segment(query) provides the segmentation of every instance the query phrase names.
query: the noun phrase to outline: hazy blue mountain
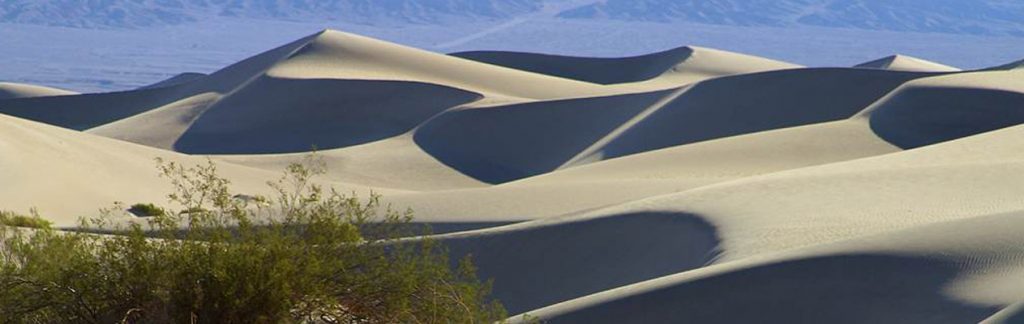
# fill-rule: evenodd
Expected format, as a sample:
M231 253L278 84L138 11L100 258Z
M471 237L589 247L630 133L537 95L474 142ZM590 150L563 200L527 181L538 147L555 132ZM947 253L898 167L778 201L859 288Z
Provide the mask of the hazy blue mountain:
M609 0L603 3L596 3L560 13L559 18L588 19L603 18L621 20L654 21L682 21L713 24L748 26L799 26L804 25L879 30L956 33L987 35L1009 35L1024 36L1024 1L1010 0Z
M544 0L0 0L0 22L7 22L79 27L138 27L176 24L221 16L291 20L309 20L377 23L384 22L415 23L434 23L454 19L504 18L540 10Z

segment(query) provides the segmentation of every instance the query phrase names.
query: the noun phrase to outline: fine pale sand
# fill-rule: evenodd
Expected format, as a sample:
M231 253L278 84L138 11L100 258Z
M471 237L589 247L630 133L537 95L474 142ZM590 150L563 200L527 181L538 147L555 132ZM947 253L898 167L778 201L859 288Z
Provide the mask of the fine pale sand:
M71 91L55 88L36 85L6 82L0 82L0 100L8 99L40 97L59 96L74 95L79 93Z
M341 32L325 30L206 75L186 73L138 90L81 95L34 86L0 83L0 209L25 212L34 207L62 227L115 202L164 202L171 186L157 176L154 157L191 165L212 159L240 194L266 194L265 181L277 178L283 168L316 150L330 171L316 181L347 191L378 191L395 209L413 208L419 223L431 224L455 257L471 254L482 278L494 280L494 295L514 314L527 314L551 323L686 322L874 323L1016 322L1024 316L1024 130L1024 78L1020 62L978 71L966 71L898 54L850 68L811 68L740 54L690 46L629 58L592 58L506 52L434 53Z
M856 65L855 67L862 68L883 69L901 71L936 72L952 72L961 71L960 69L950 66L913 57L902 55L893 55L890 56Z

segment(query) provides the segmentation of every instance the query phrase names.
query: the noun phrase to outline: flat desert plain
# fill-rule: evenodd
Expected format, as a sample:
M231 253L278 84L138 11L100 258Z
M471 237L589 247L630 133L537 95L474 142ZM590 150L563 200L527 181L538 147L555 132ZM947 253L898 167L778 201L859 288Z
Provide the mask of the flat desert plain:
M186 73L136 90L83 94L35 85L0 83L0 207L23 213L33 208L59 226L70 226L116 201L165 203L171 186L157 174L153 158L193 165L211 158L238 193L266 194L265 182L315 151L330 169L316 181L347 191L380 193L394 208L412 208L417 223L430 224L455 257L472 254L481 278L493 280L493 294L514 314L529 314L549 323L736 323L769 322L863 323L1014 322L1024 319L1024 103L1024 62L968 71L899 54L850 67L806 67L770 59L700 47L684 47L637 57L595 58L489 51L441 54L327 29L208 74Z

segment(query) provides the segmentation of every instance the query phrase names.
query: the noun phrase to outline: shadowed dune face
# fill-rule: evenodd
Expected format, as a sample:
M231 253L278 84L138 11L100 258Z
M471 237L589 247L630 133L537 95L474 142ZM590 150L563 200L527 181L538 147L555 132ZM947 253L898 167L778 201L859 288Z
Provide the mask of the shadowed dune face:
M148 85L137 88L142 89L161 88L179 85L201 80L208 75L201 73L188 72L175 75L171 77Z
M0 82L0 100L23 98L44 97L55 96L76 95L77 93L72 91L36 85L16 83Z
M643 323L687 322L706 323L975 323L1020 300L1024 266L1020 232L1023 223L1019 210L1010 213L988 214L947 222L940 222L914 228L781 252L735 262L724 263L603 292L529 312L553 323L585 323L610 318L626 318ZM1019 311L1019 306L1011 306L995 316L1009 318ZM729 237L728 231L720 231L721 235Z
M84 130L112 122L163 106L175 101L189 93L180 87L162 88L82 95L12 99L0 102L0 113L31 120L77 130Z
M517 313L624 285L704 266L714 258L718 244L718 238L714 228L702 219L685 214L652 212L617 215L613 217L572 220L508 230L485 230L441 237L455 261L466 255L471 255L482 279L494 279L494 296L502 302L511 313ZM633 236L626 233L645 233L639 236Z
M906 81L934 74L854 69L804 69L776 71L719 78L701 82L687 88L659 92L532 103L448 112L420 127L415 134L416 143L438 160L481 181L500 183L552 171L560 167L571 166L674 146L768 130L849 118Z
M831 256L793 260L725 273L664 287L642 294L614 300L544 319L551 323L598 323L614 318L646 323L943 323L975 323L998 311L997 307L971 305L944 296L943 289L958 273L957 265L927 258L874 254Z
M634 57L610 58L576 57L542 54L490 51L455 53L450 55L472 60L525 71L599 84L645 83L651 85L659 83L664 85L679 86L716 77L797 68L801 66L770 59L711 49L695 47L681 47L667 51Z
M772 323L935 323L1012 319L1023 312L1024 288L1024 189L1024 126L1007 127L1024 123L1024 73L1007 69L954 73L936 64L899 56L866 63L869 68L792 68L786 63L701 48L685 48L633 58L608 59L497 52L439 54L327 30L248 59L206 76L190 75L181 83L118 93L0 100L0 209L23 211L39 206L44 216L63 226L114 201L160 203L171 186L153 170L153 156L192 166L211 154L240 194L252 195L269 192L264 183L316 146L331 171L317 182L356 192L381 191L385 205L415 210L417 231L431 225L454 259L471 255L481 278L494 280L494 295L513 313L529 312L553 323L651 322ZM21 119L26 118L89 132L77 132Z
M308 79L297 80L265 77L258 80L207 109L176 142L174 147L177 151L194 154L287 153L308 151L312 148L331 149L365 143L402 134L431 117L447 109L479 99L478 94L430 84L408 82Z
M621 58L595 58L512 52L490 51L479 51L455 53L450 55L462 58L516 69L599 84L613 84L644 81L655 78L670 70L676 65L687 59L694 51L690 48L684 47L664 52L641 56Z
M671 102L631 125L626 125L623 132L602 145L594 147L581 158L591 161L612 158L658 149L748 133L848 118L906 81L929 74L851 69L802 69L777 71L718 78L696 84Z
M902 55L891 56L859 64L854 67L862 68L883 69L899 71L934 72L955 72L960 71L960 69L942 64L921 59Z
M994 89L939 87L909 87L891 96L869 116L871 128L886 141L905 149L909 149L933 144L995 130L1024 123L1024 92L1016 92Z
M416 130L414 139L424 150L443 163L479 180L492 183L499 183L547 172L555 169L578 153L668 94L668 90L657 92L615 96L540 102L484 108L454 110L443 114L423 125Z
M312 35L236 63L207 76L195 77L189 82L166 86L139 89L119 92L88 94L68 96L16 99L0 102L0 113L76 130L85 130L114 122L173 103L197 94L213 92L221 94L228 93L262 73L273 64L285 58L318 35Z

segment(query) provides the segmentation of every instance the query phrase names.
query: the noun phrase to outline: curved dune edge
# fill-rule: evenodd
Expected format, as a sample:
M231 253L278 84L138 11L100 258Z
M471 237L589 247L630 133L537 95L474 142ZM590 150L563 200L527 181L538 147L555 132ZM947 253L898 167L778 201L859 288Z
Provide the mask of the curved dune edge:
M914 57L898 54L867 62L856 65L855 67L861 68L882 69L898 71L931 72L957 72L962 70L954 67Z
M0 114L0 179L4 184L0 189L0 209L26 213L32 208L37 208L43 217L59 226L76 226L79 216L95 217L100 209L112 207L114 202L165 204L172 188L168 180L158 176L156 158L189 166L206 163L205 157L185 155L69 130ZM217 165L221 175L232 181L232 189L239 193L268 195L274 193L265 183L279 178L283 169L271 171L218 162ZM338 182L317 180L325 184L367 194L369 188ZM393 194L397 191L378 188L374 190L387 194Z
M599 84L646 83L659 83L681 85L705 79L731 75L797 68L801 66L784 62L737 53L698 47L681 47L657 53L630 57L612 58L582 57L516 52L490 51L479 51L452 53L450 55L475 61L553 76Z
M579 323L627 318L642 322L700 322L723 323L759 321L780 322L823 322L854 323L892 321L912 323L947 322L979 322L1020 299L1024 281L1018 275L1024 272L1024 239L1017 235L1024 225L1019 213L979 217L763 256L759 258L716 265L610 290L529 312L533 316L552 323Z
M869 120L873 130L892 144L904 148L920 147L1012 126L1024 122L1024 71L1013 70L1009 71L986 71L955 74L918 79L906 83L856 116Z
M76 95L80 93L72 91L50 87L20 83L0 82L0 100L10 99L29 98L42 97L61 96Z
M617 215L611 217L569 216L486 229L436 236L448 249L454 258L471 255L481 277L494 279L494 297L500 300L510 312L521 312L626 284L702 267L715 258L718 241L714 228L699 218L686 215L666 213L638 213ZM632 236L626 233L646 233L642 236Z
M447 111L417 128L414 137L419 146L443 163L483 182L501 183L604 160L658 149L762 131L844 119L852 116L907 80L935 75L926 73L821 68L774 71L717 78L673 90L590 98L570 99Z
M188 83L199 80L207 76L206 74L193 72L186 72L184 73L177 74L169 78L144 86L137 88L138 89L144 89L159 88L166 87L175 86Z
M453 256L472 255L482 278L495 280L494 293L513 313L528 313L553 322L1007 322L1022 314L1024 282L1024 199L1019 198L1024 174L1024 73L1015 66L957 73L899 55L867 68L790 68L781 63L757 70L761 59L694 47L633 58L607 59L536 56L519 53L491 53L495 59L582 63L567 72L520 66L516 69L415 49L340 32L323 31L253 57L209 75L152 88L112 93L0 100L0 123L0 208L23 212L33 207L63 227L116 201L164 203L169 185L157 176L154 157L192 165L213 158L241 194L268 193L264 181L277 178L284 166L307 156L309 144L317 144L331 171L321 182L346 191L377 191L396 209L413 208L419 224L434 225ZM624 77L616 71L635 65L650 68ZM606 65L608 70L587 70L588 64Z

